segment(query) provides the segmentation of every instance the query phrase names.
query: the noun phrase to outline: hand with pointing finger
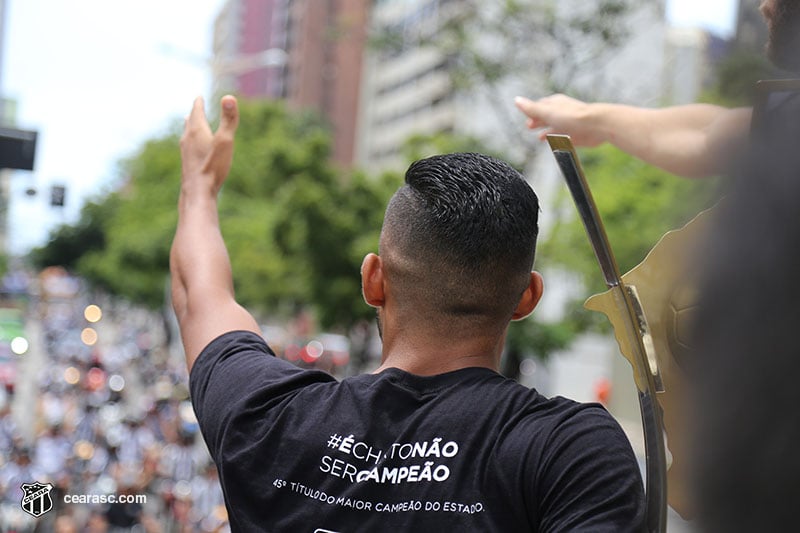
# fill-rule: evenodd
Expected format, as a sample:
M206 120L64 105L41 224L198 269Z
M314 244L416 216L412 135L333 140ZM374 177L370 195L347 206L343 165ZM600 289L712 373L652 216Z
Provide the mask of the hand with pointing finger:
M528 117L527 126L531 129L542 129L539 135L540 139L544 140L547 134L552 133L569 135L576 146L586 146L590 147L598 145L605 141L602 131L597 127L592 114L593 105L561 94L557 94L534 101L524 97L515 97L515 105Z

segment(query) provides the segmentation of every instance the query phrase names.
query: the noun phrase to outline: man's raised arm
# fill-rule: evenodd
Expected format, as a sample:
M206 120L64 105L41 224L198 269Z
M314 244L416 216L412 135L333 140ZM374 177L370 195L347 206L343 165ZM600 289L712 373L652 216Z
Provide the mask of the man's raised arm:
M177 228L170 255L173 307L177 316L188 366L190 370L196 358L207 344L223 333L236 330L248 330L260 334L260 330L254 318L235 301L231 268L226 248L220 231L217 207L217 195L229 172L232 160L234 135L239 121L238 106L235 97L226 96L221 99L222 112L218 131L212 133L203 108L203 99L198 97L186 122L181 140L182 174L178 209L179 215Z
M607 142L648 163L680 176L694 178L718 175L727 170L728 156L737 152L745 144L749 131L751 112L749 108L730 109L708 104L693 104L653 109L606 103L588 103L560 94L533 101L522 97L515 98L515 104L528 118L528 127L532 129L542 128L541 139L548 133L569 134L576 146L594 146Z

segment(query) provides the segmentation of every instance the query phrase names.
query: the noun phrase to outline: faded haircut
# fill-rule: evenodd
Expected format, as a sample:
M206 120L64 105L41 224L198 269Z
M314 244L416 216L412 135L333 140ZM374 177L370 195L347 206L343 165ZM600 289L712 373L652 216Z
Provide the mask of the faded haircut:
M380 254L384 259L386 272L398 303L423 312L449 317L470 316L507 321L515 309L522 293L529 284L538 230L538 198L519 172L501 160L477 153L457 153L431 157L414 162L406 172L404 185L393 196L387 208L381 235Z

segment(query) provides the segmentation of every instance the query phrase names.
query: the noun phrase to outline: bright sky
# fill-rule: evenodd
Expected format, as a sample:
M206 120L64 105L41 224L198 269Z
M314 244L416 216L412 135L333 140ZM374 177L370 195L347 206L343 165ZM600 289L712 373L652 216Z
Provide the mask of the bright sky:
M20 128L38 130L39 134L34 172L17 171L12 177L12 202L8 241L14 252L45 242L49 226L74 219L84 198L101 191L118 176L117 161L132 154L143 140L167 130L172 123L186 115L196 95L209 96L211 79L201 60L211 52L213 20L224 0L7 0L2 93L18 101L17 120ZM49 189L52 184L67 185L67 207L63 210L49 207ZM34 197L25 196L24 190L34 185L41 193ZM186 51L183 55L164 51L170 48Z
M674 26L700 26L708 29L724 37L731 36L735 29L736 16L739 0L666 0L667 6L667 18ZM755 2L759 0L749 0Z
M19 252L43 243L51 226L75 219L83 199L105 190L118 175L116 163L134 152L145 139L161 133L187 113L196 94L208 97L210 86L208 71L198 59L210 54L213 21L225 0L7 0L1 93L17 101L17 121L20 128L38 130L39 136L34 172L17 171L12 175L9 232L11 252ZM677 25L702 25L726 36L732 32L736 0L668 0L667 18ZM49 189L54 183L68 186L66 209L61 210L49 207ZM24 191L32 186L41 191L35 197L26 196ZM166 52L169 49L185 51L185 55Z

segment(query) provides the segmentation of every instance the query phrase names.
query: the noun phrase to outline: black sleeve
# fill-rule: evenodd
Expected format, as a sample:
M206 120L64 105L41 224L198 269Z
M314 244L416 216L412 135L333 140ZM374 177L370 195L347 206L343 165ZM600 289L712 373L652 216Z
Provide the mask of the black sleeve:
M222 335L214 340L200 353L190 373L190 387L192 403L203 435L212 457L217 461L227 429L233 420L245 423L249 413L257 413L260 423L269 423L270 407L311 383L335 381L333 377L323 372L301 369L286 361L277 358L261 337L251 332L233 331ZM229 437L239 432L231 430Z
M537 497L540 516L540 532L632 532L643 531L646 517L644 492L640 470L629 441L619 425L608 412L599 406L585 406L554 429L544 450L539 474Z

